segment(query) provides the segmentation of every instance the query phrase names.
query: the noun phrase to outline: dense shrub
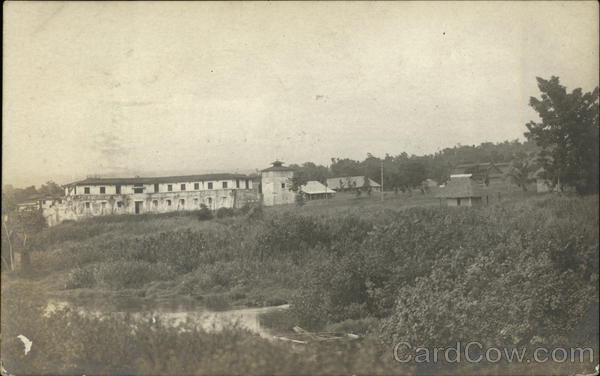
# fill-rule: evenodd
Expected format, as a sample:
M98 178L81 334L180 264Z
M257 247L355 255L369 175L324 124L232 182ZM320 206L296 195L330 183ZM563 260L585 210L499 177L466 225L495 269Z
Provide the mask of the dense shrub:
M197 213L197 218L202 221L205 220L209 220L213 218L213 216L212 212L205 204L201 204L201 208L200 209Z
M331 242L329 247L330 255L317 260L306 267L299 290L292 302L292 307L301 324L316 329L347 319L358 320L370 317L384 318L378 334L385 340L392 342L401 340L421 344L444 344L458 340L473 339L500 344L526 343L535 337L551 343L567 341L567 335L575 328L592 304L597 304L598 255L597 198L579 199L565 199L510 203L478 209L415 208L399 212L383 225L376 225L363 240L342 244Z
M297 215L286 213L282 215L275 216L264 224L256 240L261 253L261 257L289 257L298 262L307 255L307 250L316 247L329 247L333 241L342 240L353 240L366 235L366 227L361 222L350 219L327 218Z
M96 283L96 281L93 268L88 267L82 268L76 267L69 272L65 286L66 289L87 288L93 287Z
M248 213L251 209L253 206L253 204L247 202L239 208L239 213L244 215Z
M246 282L245 277L246 273L244 269L239 263L227 262L218 262L214 263L209 263L201 265L194 271L184 277L183 283L190 294L200 294L201 292L222 291Z
M301 193L297 193L295 196L295 204L300 207L305 205L305 199L303 194Z
M262 219L264 214L263 211L263 207L260 205L251 205L246 213L246 215L247 219L252 220L258 220Z
M527 344L536 336L548 344L567 343L569 332L575 328L590 304L597 304L597 294L594 280L586 280L571 270L560 272L543 250L539 252L528 250L513 252L510 246L488 250L484 255L468 249L454 250L439 258L434 265L430 275L418 279L414 285L403 286L396 292L397 300L393 315L386 319L381 328L381 334L391 342L399 340L423 344L445 344L476 339L483 343L506 346Z
M223 208L219 208L216 212L216 217L219 218L231 217L232 216L236 213L235 212L233 208L221 207Z
M392 302L377 288L381 281L388 281L392 272L391 265L375 258L368 257L357 248L342 255L330 255L326 260L320 259L309 267L303 276L302 283L298 292L292 300L293 310L299 319L301 325L310 329L321 329L325 324L350 319L359 319L371 316L381 316L387 314Z
M151 281L156 281L172 279L174 275L173 269L168 265L161 263L152 264L147 262L146 261L128 261L106 262L90 264L82 268L75 269L69 273L65 287L68 289L101 286L115 289L139 287Z

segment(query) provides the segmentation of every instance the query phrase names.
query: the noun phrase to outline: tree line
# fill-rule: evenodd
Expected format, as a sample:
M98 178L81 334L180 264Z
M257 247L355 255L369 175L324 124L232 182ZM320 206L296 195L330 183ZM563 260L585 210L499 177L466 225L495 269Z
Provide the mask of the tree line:
M289 165L296 170L296 179L298 184L302 184L307 181L314 180L325 183L328 178L351 176L365 176L377 182L381 182L381 171L382 163L384 172L383 185L386 190L406 191L420 187L425 179L432 179L439 183L445 182L449 177L452 171L457 165L475 163L511 163L516 160L523 160L536 153L539 149L534 142L515 140L497 143L487 142L476 145L459 145L441 150L433 154L423 155L410 155L404 152L395 155L387 154L382 158L368 152L364 160L356 160L348 158L332 158L329 166L319 165L312 162L306 162L302 164Z
M49 181L37 188L33 185L25 188L16 188L9 184L2 186L2 213L6 213L12 211L17 206L15 204L40 197L49 197L62 196L64 195L64 191L62 187L53 181Z
M453 168L460 164L477 163L510 163L507 174L514 184L526 190L527 185L537 178L545 179L551 186L561 190L566 187L573 188L580 194L599 193L599 87L585 93L579 87L570 92L560 82L559 77L553 76L549 79L537 78L540 98L530 97L529 105L538 113L541 122L531 121L526 124L525 141L514 140L497 143L486 142L470 146L460 145L423 156L409 155L404 152L396 155L386 154L383 159L368 153L363 161L346 158L332 158L330 167L309 162L299 165L292 165L297 171L295 185L299 185L308 180L325 182L327 178L347 176L365 176L379 182L382 164L384 171L383 184L385 189L406 191L420 186L425 179L430 178L441 184L448 179Z

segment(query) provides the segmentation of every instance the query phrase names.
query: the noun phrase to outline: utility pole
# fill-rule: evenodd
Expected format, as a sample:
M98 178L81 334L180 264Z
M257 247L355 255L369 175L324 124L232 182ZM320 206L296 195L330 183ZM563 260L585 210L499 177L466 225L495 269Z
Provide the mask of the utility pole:
M384 161L382 158L381 165L381 181L380 185L381 193L381 201L384 201L384 187L383 176L384 178L383 172L384 174L383 169Z

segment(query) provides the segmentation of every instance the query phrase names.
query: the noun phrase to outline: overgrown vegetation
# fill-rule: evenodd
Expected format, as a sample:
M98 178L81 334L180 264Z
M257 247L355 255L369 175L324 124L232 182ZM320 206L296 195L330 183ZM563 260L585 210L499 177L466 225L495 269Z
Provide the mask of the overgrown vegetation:
M89 315L85 316L69 309L58 310L49 316L44 316L41 296L33 296L29 289L8 290L3 290L2 319L2 341L1 356L4 367L12 373L18 375L41 374L79 375L84 374L133 374L156 375L226 374L248 375L271 374L374 373L384 374L401 373L403 369L410 370L408 366L403 366L394 361L387 348L371 343L350 344L335 348L325 345L318 345L292 350L289 346L267 340L256 336L233 323L222 331L208 332L189 323L173 327L162 321L148 317L134 320L132 316L108 315L102 319ZM25 355L18 335L23 335L33 341L31 352Z
M422 374L414 364L402 364L395 361L392 348L369 337L359 341L336 343L313 343L309 345L292 346L287 343L267 340L252 334L233 323L219 331L207 331L188 322L175 326L149 315L142 318L112 313L101 318L92 315L84 315L68 308L59 309L50 314L44 313L43 298L27 285L9 289L3 287L2 320L1 324L2 344L0 356L7 371L17 375L43 374L78 375L82 374L183 375L227 374L232 375L295 374L352 374L409 375ZM438 364L424 372L449 375L565 375L592 369L595 363L587 362L580 363L510 364L506 363L453 365ZM33 341L30 353L26 354L18 335L23 335ZM335 331L349 332L348 320L330 328ZM363 328L370 325L369 320L361 320Z
M549 195L501 202L479 208L403 207L390 203L354 208L319 210L309 205L285 211L248 208L242 215L199 222L195 216L158 216L112 222L102 218L60 225L37 233L32 260L39 278L64 281L64 288L130 292L151 299L163 289L170 295L194 297L217 310L233 305L261 305L291 303L290 311L266 315L264 324L281 331L298 325L306 329L360 333L388 347L399 340L417 344L442 346L456 341L475 340L495 345L521 345L535 342L551 345L573 343L594 345L597 326L585 329L589 336L576 335L590 308L598 304L598 196L578 197ZM256 347L295 364L299 358L250 336L229 333L241 342L233 344L216 334L197 334L204 339L190 340L164 329L157 329L177 347L189 340L189 346L205 346L204 341L219 341L222 351L250 351L244 346ZM185 364L184 356L193 356L185 351L168 359L161 354L151 363L111 354L133 367L122 372L149 370L160 373L164 364ZM151 331L141 332L128 339L107 337L106 341L134 342L133 348L147 348ZM326 360L313 358L289 372L303 372ZM337 373L360 369L361 363L346 359L354 368L330 368ZM249 369L269 373L268 360L263 366ZM373 348L363 350L374 357L382 355ZM249 361L244 354L233 370ZM210 370L228 370L222 362ZM111 331L123 324L106 322ZM57 340L76 346L71 338ZM70 364L81 364L84 354ZM226 355L211 353L208 358ZM43 330L58 330L57 325ZM317 352L304 355L320 357Z

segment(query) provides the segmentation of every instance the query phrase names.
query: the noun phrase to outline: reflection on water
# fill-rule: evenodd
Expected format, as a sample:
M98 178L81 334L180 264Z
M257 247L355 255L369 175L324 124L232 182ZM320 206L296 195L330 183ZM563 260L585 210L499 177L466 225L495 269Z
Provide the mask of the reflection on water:
M83 314L101 318L110 315L121 315L128 314L135 319L153 317L170 326L177 326L186 322L202 328L207 331L218 331L229 325L234 324L266 338L273 337L266 328L260 327L259 314L276 310L288 309L289 305L284 305L272 307L248 308L219 311L211 311L204 308L182 304L151 304L132 301L123 301L107 303L78 305L65 301L51 300L47 304L45 312L48 316L59 310L66 308L71 308Z

